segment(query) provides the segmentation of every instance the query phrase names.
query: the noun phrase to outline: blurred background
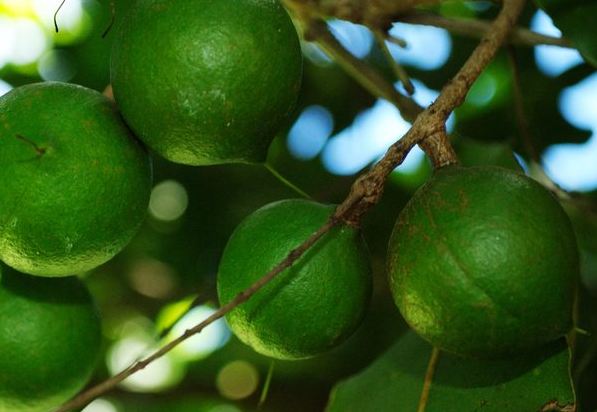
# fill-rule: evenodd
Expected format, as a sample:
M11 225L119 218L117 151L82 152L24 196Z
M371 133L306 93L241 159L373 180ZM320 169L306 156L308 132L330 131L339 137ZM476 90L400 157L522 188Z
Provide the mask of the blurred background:
M84 276L102 314L105 339L104 359L93 380L98 383L205 318L216 308L215 282L219 258L230 233L243 218L265 203L298 195L279 181L262 165L230 165L195 168L173 164L154 156L154 183L146 225L127 249L112 261ZM233 337L222 320L126 381L119 388L85 408L85 412L165 411L232 412L256 410L268 375L272 371L269 390L261 411L323 411L333 384L363 369L406 330L387 290L384 270L385 248L396 217L410 196L430 175L432 167L417 148L392 175L381 203L366 215L362 228L371 250L375 274L375 291L368 317L355 336L340 347L316 359L296 362L275 362L255 353ZM372 97L333 63L313 44L303 43L305 61L302 94L293 116L270 148L268 163L299 187L321 202L341 202L356 175L370 167L410 126L390 103ZM575 50L550 46L517 47L515 51L532 146L542 157L542 166L549 177L564 189L583 193L584 199L597 199L597 75ZM43 81L73 82L101 91L109 84L109 57L113 33L101 37L111 18L109 0L67 0L56 18L60 31L55 33L53 18L60 0L0 0L0 95L22 84ZM512 70L506 53L500 54L473 87L464 105L455 112L448 125L457 151L464 164L494 164L521 169L546 182L523 142L515 111ZM415 87L414 99L427 106L475 47L477 39L455 36L440 28L395 23L390 33L406 42L406 49L388 43L392 56L406 68ZM575 222L583 253L583 294L592 299L597 293L597 220L583 201L564 204ZM344 21L329 21L332 30L344 46L391 78L392 71L370 30ZM448 2L434 10L446 16L491 19L498 10L489 2ZM594 338L586 338L586 354L575 375L579 387L593 387L597 370ZM547 15L529 5L520 24L553 36L561 35ZM593 303L580 310L581 327L597 332ZM116 24L132 0L116 0ZM597 407L597 401L587 398L587 404Z

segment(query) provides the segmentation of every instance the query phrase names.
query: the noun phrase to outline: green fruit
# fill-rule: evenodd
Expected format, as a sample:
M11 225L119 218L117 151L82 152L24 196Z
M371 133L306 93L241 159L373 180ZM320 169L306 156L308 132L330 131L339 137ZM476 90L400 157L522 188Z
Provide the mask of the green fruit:
M91 269L109 260L129 242L140 226L146 213L151 185L151 164L146 150L133 138L112 104L97 92L78 86L60 83L38 83L17 88L0 98L0 231L0 259L19 271L40 276L66 276Z
M389 244L388 267L391 290L396 304L411 327L432 344L447 351L470 357L495 358L526 351L561 337L572 328L572 310L579 269L579 254L571 223L555 197L535 181L518 172L493 166L464 168L459 166L449 166L437 171L423 188L417 191L398 218Z
M238 338L262 354L279 359L299 359L315 356L338 345L353 333L362 320L370 298L372 281L367 249L357 229L339 225L326 234L293 265L227 316L228 323ZM293 199L281 201L266 205L249 216L237 227L226 246L220 264L217 283L219 299L222 304L228 302L264 275L325 223L334 210L334 206L327 206L310 201Z
M101 324L91 297L84 285L75 277L51 279L31 276L20 273L3 266L0 278L0 412L42 412L58 406L76 394L86 383L91 376L100 354L101 338Z
M302 60L299 40L290 18L277 0L198 0L188 1L166 0L138 0L124 17L115 38L111 58L111 79L115 98L127 123L142 141L162 156L174 162L192 165L204 165L237 162L255 163L264 161L270 143L289 115L297 98L302 74Z

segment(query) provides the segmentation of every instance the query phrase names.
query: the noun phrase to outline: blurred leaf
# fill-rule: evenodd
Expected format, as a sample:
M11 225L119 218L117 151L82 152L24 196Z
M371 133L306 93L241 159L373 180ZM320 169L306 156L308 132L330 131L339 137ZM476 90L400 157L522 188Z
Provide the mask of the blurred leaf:
M322 105L332 113L334 120L334 132L338 132L351 124L358 113L372 106L376 99L340 68L334 64L322 66L313 63L305 57L302 88L297 105L297 112L310 105Z
M558 103L562 90L575 84L590 73L584 65L570 71L555 79L549 79L549 87L547 84L548 78L536 70L532 54L516 49L516 54L522 90L524 111L531 130L531 142L536 151L540 153L550 145L560 143L583 143L591 136L589 131L577 129L566 121L561 114ZM524 152L519 136L520 128L516 120L515 109L509 70L504 62L505 56L501 54L488 68L488 73L494 77L494 81L501 96L497 101L490 100L486 106L471 106L469 101L455 111L456 123L455 131L459 134L479 140L488 141L509 141L514 144L515 150Z
M546 409L549 404L564 406L574 404L575 398L569 375L570 350L562 339L531 353L507 360L495 361L467 360L441 352L427 403L426 412L473 411L479 410L500 412L509 411L569 410L565 409ZM421 393L432 348L410 330L384 355L359 375L337 385L332 392L327 412L367 411L371 412L402 411L416 411Z
M597 387L597 319L595 315L597 312L597 294L594 288L592 289L583 285L579 288L577 316L577 323L580 328L589 334L577 333L573 341L574 363L572 367L572 373L574 384L578 394L577 401L580 411L593 411L597 410L597 399L595 396L595 387Z
M562 31L563 35L571 41L579 50L586 60L597 67L597 36L595 36L595 26L597 23L597 0L535 0L536 4L546 12L552 19L557 27Z
M110 399L118 408L119 411L133 412L161 412L165 411L172 412L208 412L219 411L248 412L255 409L251 407L241 407L236 405L231 401L222 400L209 395L199 394L203 396L192 396L186 395L167 397L155 397L134 395L130 394L126 398L120 399Z
M458 136L453 139L453 146L461 163L465 166L472 166L491 165L505 167L513 170L522 171L522 169L515 157L510 145L504 142L479 141L474 139Z

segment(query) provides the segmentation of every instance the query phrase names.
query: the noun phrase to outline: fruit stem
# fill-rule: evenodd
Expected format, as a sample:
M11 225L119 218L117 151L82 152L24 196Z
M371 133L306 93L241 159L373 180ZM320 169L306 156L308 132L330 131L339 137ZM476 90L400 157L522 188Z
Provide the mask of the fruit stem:
M275 363L274 359L271 359L270 362L262 391L258 404L257 409L260 410L265 402L268 394L273 376L274 369Z
M425 378L421 396L420 400L418 405L417 412L423 412L425 411L429 394L434 378L439 358L440 351L438 348L434 347L432 351Z
M44 155L46 153L47 149L40 146L38 144L31 140L25 137L20 134L15 134L16 138L29 144L34 147L35 150L40 157Z
M401 82L406 92L411 96L415 93L415 88L408 75L408 74L401 64L396 61L392 55L386 43L386 35L380 30L374 31L374 35L377 41L380 46L385 57L393 71L396 78L398 80Z
M111 16L110 21L107 27L102 34L101 37L103 39L106 37L112 28L115 22L115 13L116 15L115 8L115 2L116 1L112 0L110 2L110 12Z
M457 156L453 148L448 135L445 129L427 138L419 143L419 147L425 152L432 162L434 169L438 169L451 164L459 163Z
M64 4L65 4L66 0L62 0L62 1L56 10L53 17L53 20L55 28L55 32L57 33L59 32L59 28L57 22L57 16Z
M266 162L265 161L264 165L267 170L277 179L283 184L289 188L294 191L302 197L311 201L312 197L304 191L299 188L287 179L280 174L270 163Z

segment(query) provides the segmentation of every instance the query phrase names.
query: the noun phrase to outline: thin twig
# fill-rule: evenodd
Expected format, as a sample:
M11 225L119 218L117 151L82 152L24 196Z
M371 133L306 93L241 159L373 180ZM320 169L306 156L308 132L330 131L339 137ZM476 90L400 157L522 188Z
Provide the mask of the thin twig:
M203 292L195 296L188 306L187 309L177 316L176 318L160 331L159 331L157 335L158 339L162 339L169 335L178 322L179 322L190 312L195 308L203 304L208 301L211 297L209 293L207 293L208 288L205 288Z
M115 7L115 0L110 0L110 10L111 18L109 24L102 34L101 37L103 39L107 36L113 26L115 22L115 14L116 16Z
M363 61L355 57L342 46L330 31L326 23L320 20L311 20L302 23L307 27L305 31L305 38L315 40L320 48L327 54L341 67L369 92L378 97L390 101L398 108L403 118L409 121L413 121L423 110L419 105L412 100L402 95L394 88L393 84L389 82L379 74L379 72Z
M517 121L520 131L521 139L526 151L530 158L538 164L540 164L541 160L532 142L532 136L530 127L527 120L523 102L524 102L518 64L515 53L515 51L511 45L506 48L510 68L513 88L514 105Z
M402 84L407 93L412 96L414 94L415 90L414 86L409 77L406 71L399 62L397 62L392 55L386 43L386 37L382 32L378 31L374 31L375 37L380 46L385 57L393 71L396 77Z
M422 391L417 410L417 412L424 412L426 408L430 390L433 383L438 362L439 358L440 350L434 347L431 353L431 356L428 365L423 386Z
M399 46L399 47L404 48L408 47L408 43L404 40L405 39L399 38L388 33L386 33L385 37L387 41L388 41Z
M47 149L41 146L40 146L35 142L22 135L18 133L14 135L17 139L22 141L32 146L37 153L39 157L43 156L46 152Z
M491 22L483 20L475 19L452 18L428 13L414 13L401 16L397 19L403 23L426 25L443 28L453 33L467 36L480 37L485 36L491 26ZM568 48L574 47L566 38L548 36L523 28L514 28L507 39L509 43L517 45L533 46L538 45L550 45Z
M267 170L278 180L287 187L295 192L302 197L306 199L314 199L310 195L286 178L279 172L267 161L263 164Z
M261 278L245 290L240 293L233 299L222 306L210 316L194 327L186 330L183 334L158 350L143 360L137 362L128 368L99 384L80 394L76 397L55 410L55 412L64 412L84 406L94 399L111 389L134 373L143 369L152 362L160 358L184 341L190 337L201 332L206 327L224 316L232 310L249 299L254 294L268 283L284 270L289 267L299 258L320 238L340 222L331 217L327 222L310 237L298 247L292 250L287 257Z
M271 385L275 364L275 360L271 358L267 374L264 382L262 391L259 400L257 407L257 410L261 410L267 398Z
M382 159L369 171L355 181L348 196L324 225L298 247L290 252L283 261L247 289L222 306L212 315L194 327L187 330L179 337L158 350L148 357L105 381L87 390L59 408L54 412L64 412L81 407L105 393L134 373L143 369L153 361L163 356L183 341L200 332L210 324L221 318L244 302L297 260L322 236L338 224L353 224L359 221L361 216L381 199L387 177L404 159L412 147L428 137L445 131L445 121L453 110L463 102L470 88L481 72L493 58L514 24L524 5L524 0L504 0L503 8L494 22L488 35L479 45L457 74L443 89L440 95L430 107L417 117L411 129L399 141L392 145Z
M416 7L430 5L436 6L441 3L454 0L344 0L340 1L320 0L282 0L289 8L295 10L294 14L300 18L306 17L311 18L333 17L341 20L345 20L373 28L378 28L387 27L396 17L409 12Z
M57 33L59 32L59 28L57 22L57 16L59 12L63 6L65 4L66 0L62 0L62 1L59 6L56 10L53 17L53 20L55 28L55 32Z

